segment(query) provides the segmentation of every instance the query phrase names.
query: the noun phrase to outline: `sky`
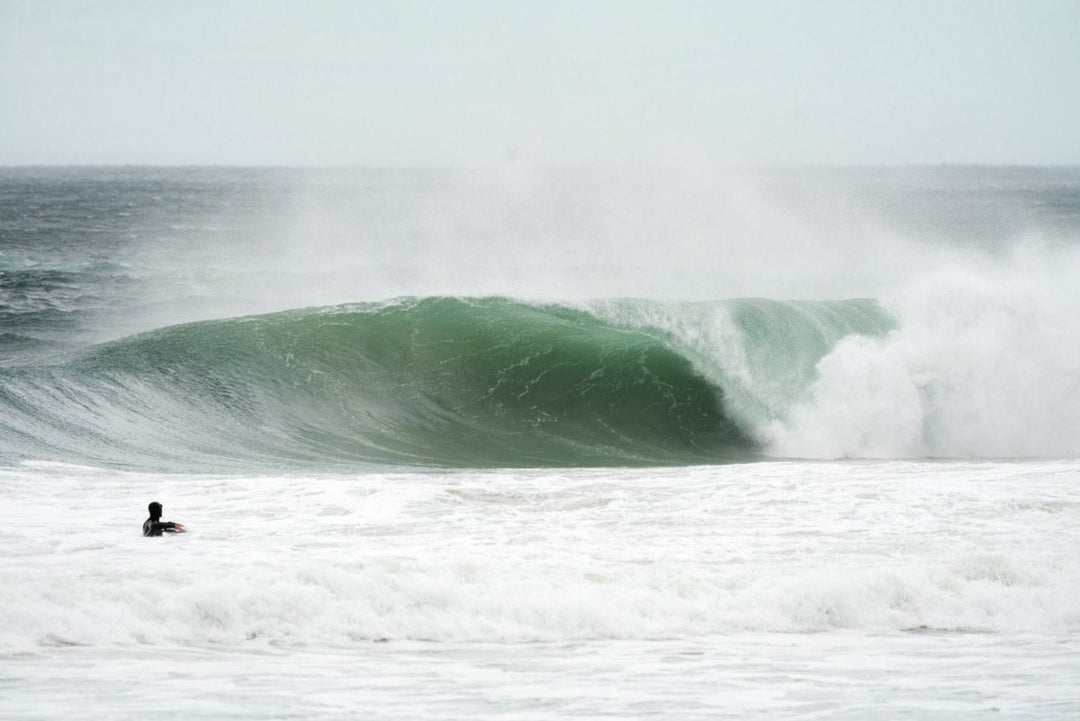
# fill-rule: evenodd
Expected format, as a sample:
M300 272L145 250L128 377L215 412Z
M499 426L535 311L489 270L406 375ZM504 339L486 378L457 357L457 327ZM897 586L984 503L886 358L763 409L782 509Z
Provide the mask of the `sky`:
M1080 0L712 0L442 0L0 0L0 164L161 164L426 166L518 161L541 163L622 163L697 156L734 164L1080 164Z

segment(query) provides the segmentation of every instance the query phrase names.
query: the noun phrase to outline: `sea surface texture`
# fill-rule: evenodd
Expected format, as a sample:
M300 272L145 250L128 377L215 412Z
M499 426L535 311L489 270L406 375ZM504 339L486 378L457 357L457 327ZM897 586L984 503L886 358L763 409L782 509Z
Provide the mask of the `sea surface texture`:
M565 718L658 719L1074 719L1080 711L1080 171L1068 168L530 170L511 165L483 170L301 170L222 168L0 168L0 718L459 719ZM188 534L142 539L147 503L158 500Z

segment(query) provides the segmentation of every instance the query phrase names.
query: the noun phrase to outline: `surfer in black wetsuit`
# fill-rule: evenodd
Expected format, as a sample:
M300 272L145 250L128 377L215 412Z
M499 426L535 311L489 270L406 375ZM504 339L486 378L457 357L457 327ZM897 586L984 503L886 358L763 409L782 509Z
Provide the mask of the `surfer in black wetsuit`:
M185 527L180 523L160 521L163 508L161 504L157 502L151 502L148 507L150 517L143 524L142 530L145 537L152 537L161 536L165 533L182 533L186 531Z

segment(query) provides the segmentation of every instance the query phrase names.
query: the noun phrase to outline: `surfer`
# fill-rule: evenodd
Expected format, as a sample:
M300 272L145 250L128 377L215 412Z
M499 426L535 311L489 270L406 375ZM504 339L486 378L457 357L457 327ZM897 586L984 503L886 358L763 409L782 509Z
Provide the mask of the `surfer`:
M157 502L151 502L148 507L150 517L144 523L142 527L142 532L145 537L152 537L161 536L165 533L182 533L186 531L185 527L180 523L160 521L163 508L161 504Z

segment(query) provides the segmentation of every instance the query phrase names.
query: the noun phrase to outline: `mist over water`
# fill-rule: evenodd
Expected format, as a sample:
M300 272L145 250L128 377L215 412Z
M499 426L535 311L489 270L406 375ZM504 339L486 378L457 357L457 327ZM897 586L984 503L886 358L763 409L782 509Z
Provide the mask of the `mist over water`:
M407 296L497 296L578 304L618 297L691 302L756 296L776 300L874 298L898 324L886 338L852 337L823 356L813 387L773 390L779 377L757 378L752 393L767 411L743 414L748 430L778 456L960 457L1058 456L1076 454L1079 360L1075 343L1080 222L1080 177L1068 169L913 168L909 169L726 169L685 163L680 166L540 169L509 161L483 170L310 173L289 177L284 198L252 215L265 231L245 239L244 258L197 279L212 311L225 315ZM695 361L706 376L720 367L730 383L732 361L747 340L729 319L712 318L726 328ZM688 322L668 317L658 328L665 333ZM194 250L218 258L218 243ZM743 358L743 376L757 368Z
M73 355L110 340L135 349L123 338L177 324L313 308L303 327L323 327L303 350L282 345L285 318L266 346L273 357L319 359L336 322L359 322L344 304L392 302L400 298L504 298L520 300L476 312L461 333L477 332L475 374L493 349L509 342L519 349L483 382L492 387L547 352L526 311L553 304L561 309L545 321L556 335L560 314L582 312L574 324L599 322L658 342L685 362L718 400L717 418L727 418L758 452L777 457L1057 457L1077 454L1080 360L1076 343L1080 175L1070 169L723 169L692 164L614 169L533 168L507 161L485 170L9 169L3 178L4 230L4 312L11 316L3 362L14 369L8 385L15 408L7 446L20 446L39 408L67 438L72 417L86 417L95 437L120 423L172 428L167 416L186 404L165 375L151 381L135 366L117 382L61 369L57 372L105 405L91 414L44 390L56 382L17 368L37 356L71 364ZM236 393L305 414L268 384L273 374L225 381L225 416L246 424L230 404ZM592 336L585 374L608 372L609 341ZM463 410L425 380L422 361L411 378L454 414ZM560 419L570 408L543 405L519 412ZM218 385L194 393L216 408ZM207 367L229 361L207 344ZM207 334L193 329L182 336L198 348ZM331 364L335 373L351 373L344 356ZM368 358L374 350L356 344L349 353ZM373 397L352 396L359 414ZM199 409L182 411L195 430ZM197 360L185 372L197 378Z
M181 252L177 259L203 253L220 260L206 264L222 273L200 280L225 300L244 293L252 307L262 310L410 296L460 295L562 300L626 297L702 300L750 296L831 299L876 296L915 271L970 252L937 238L922 239L891 226L850 194L858 188L857 178L825 198L804 192L819 179L785 171L756 176L749 171L686 168L536 169L505 166L483 171L408 171L319 173L290 175L288 191L270 205L240 209L246 237L229 239L244 264L223 263L216 237ZM995 250L1002 239L993 239L987 246Z

